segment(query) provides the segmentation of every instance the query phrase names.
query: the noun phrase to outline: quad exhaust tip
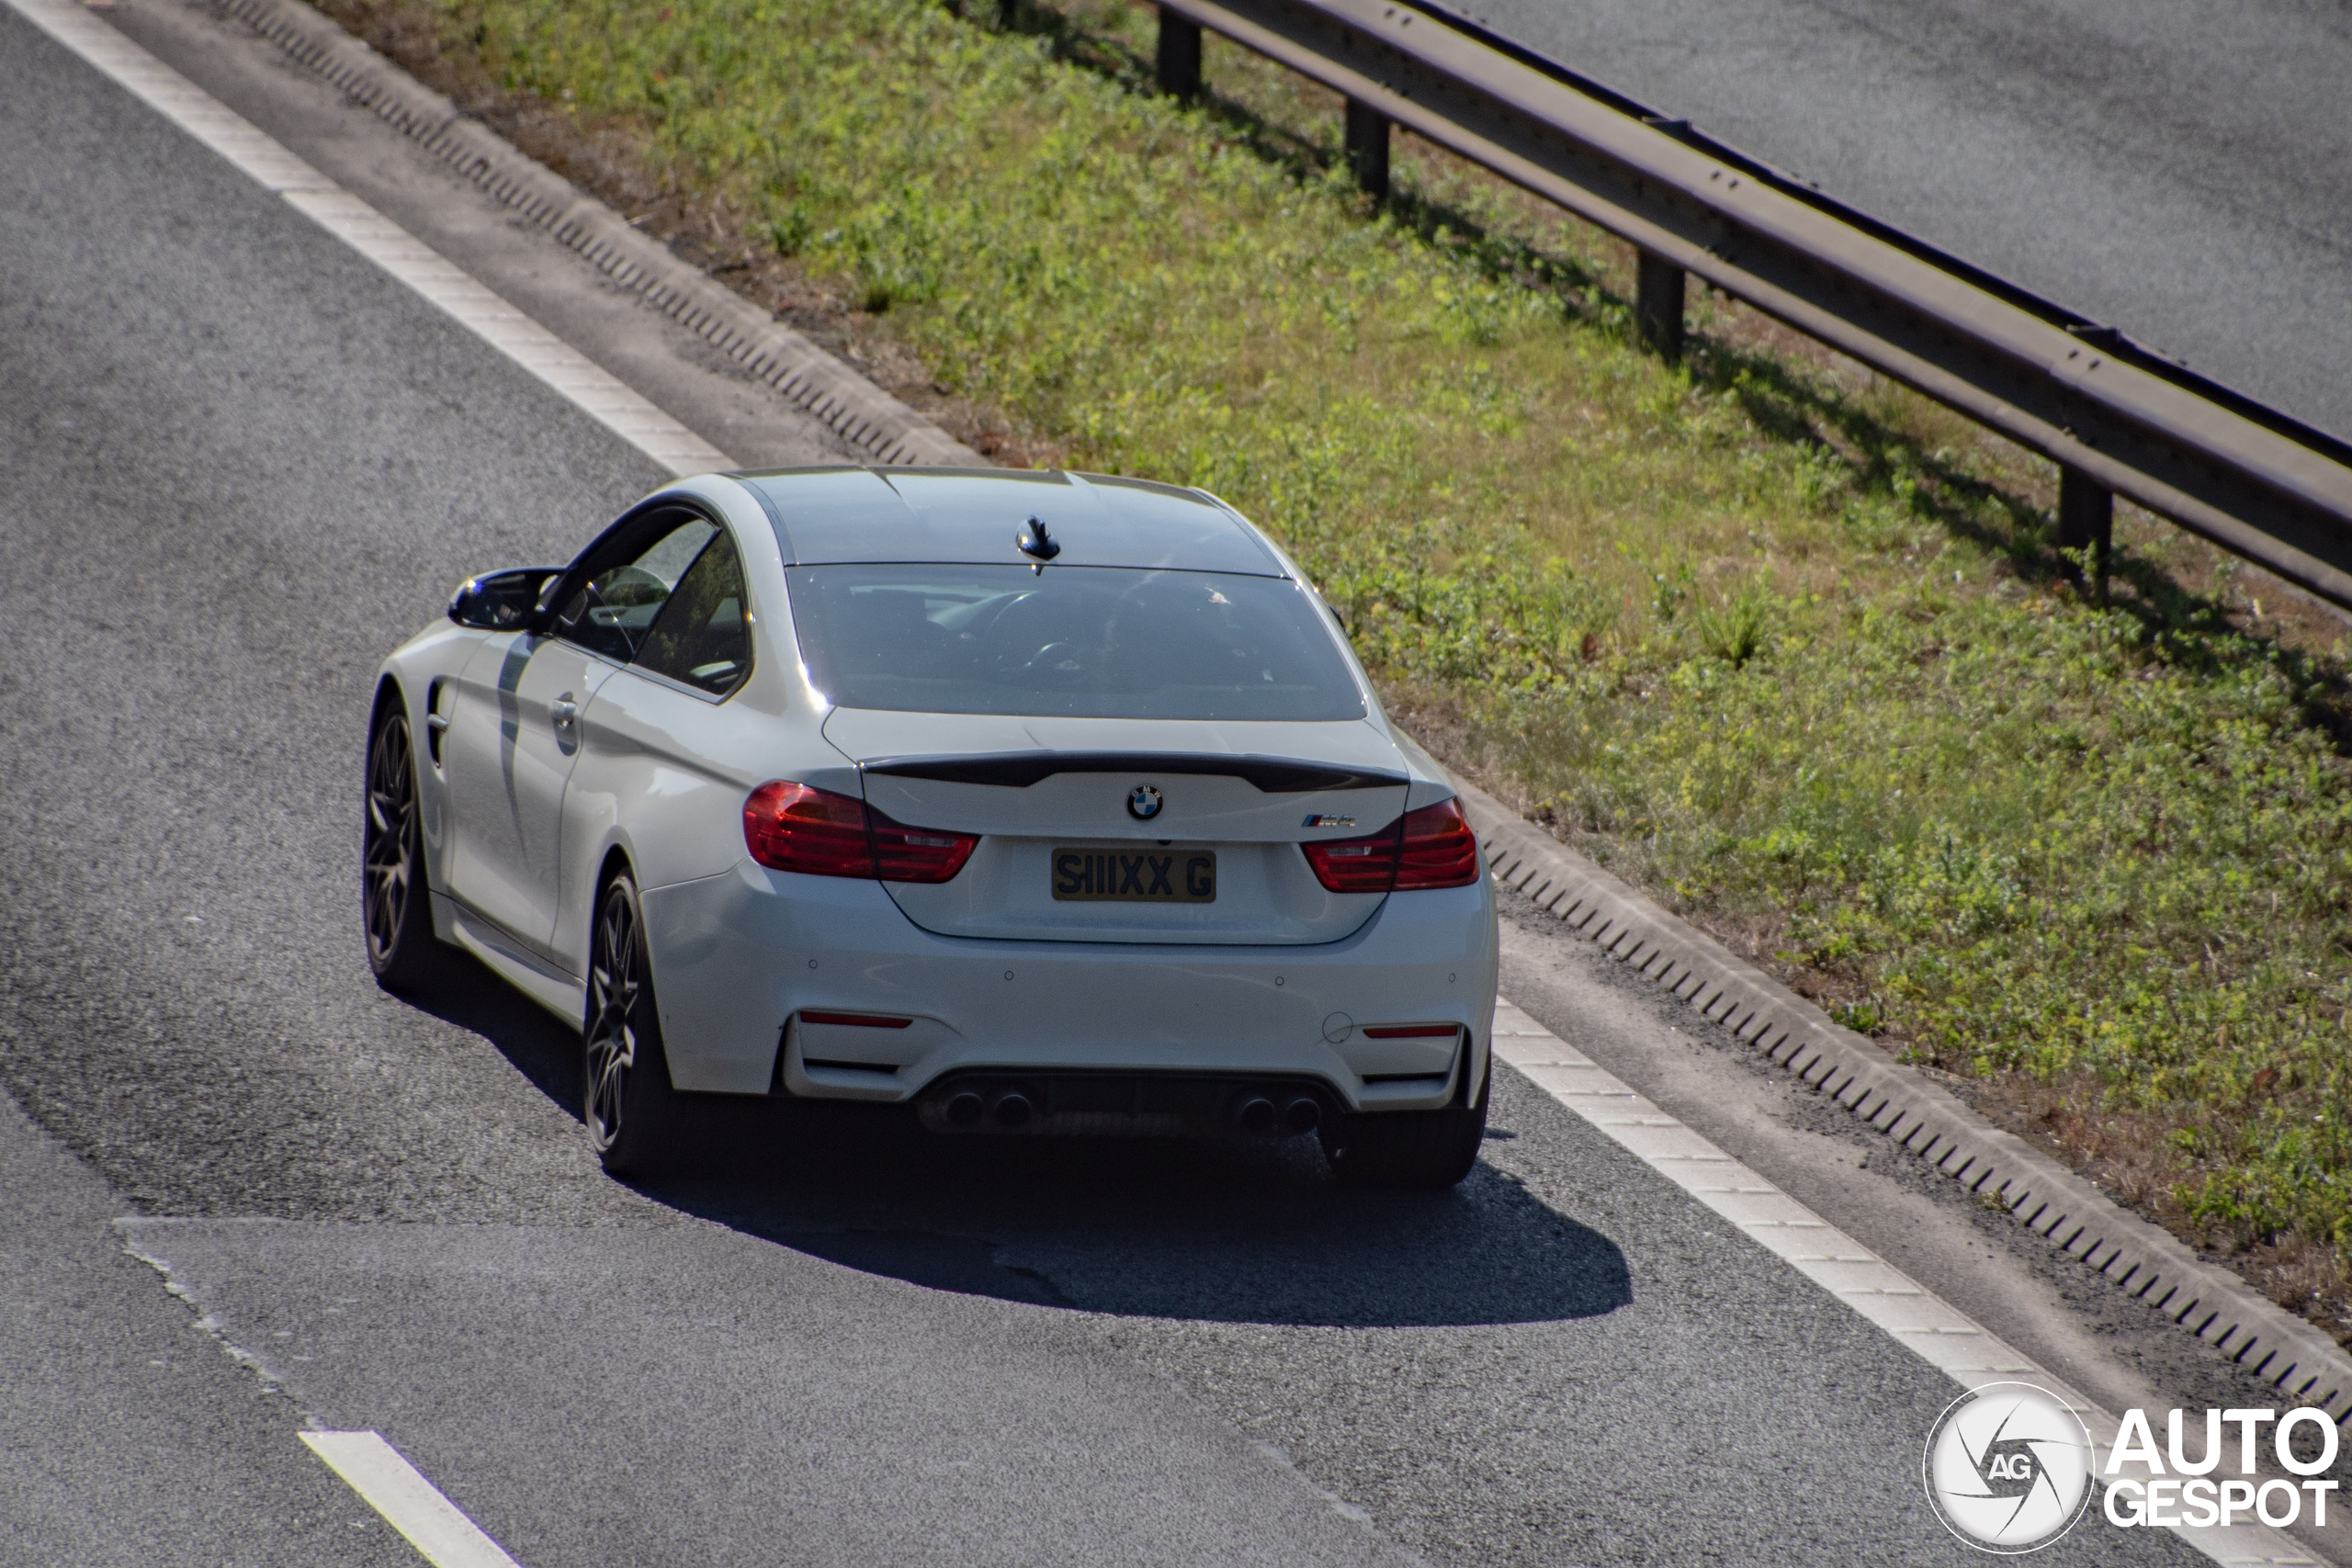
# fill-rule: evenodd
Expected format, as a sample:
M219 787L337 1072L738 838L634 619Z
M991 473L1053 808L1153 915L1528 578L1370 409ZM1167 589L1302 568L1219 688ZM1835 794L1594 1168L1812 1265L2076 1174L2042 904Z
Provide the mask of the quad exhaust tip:
M1314 1131L1319 1123L1322 1112L1319 1102L1309 1095L1294 1095L1278 1108L1275 1101L1263 1096L1251 1096L1239 1102L1235 1114L1237 1124L1248 1134L1261 1134L1281 1132L1298 1136Z
M1165 1135L1223 1134L1258 1139L1277 1139L1315 1134L1330 1112L1325 1097L1309 1085L1275 1080L1177 1083L1172 1088L1112 1082L1107 1097L1102 1084L1083 1085L1075 1095L1054 1082L988 1075L941 1086L916 1100L920 1121L934 1132L990 1134L1123 1135L1126 1131Z

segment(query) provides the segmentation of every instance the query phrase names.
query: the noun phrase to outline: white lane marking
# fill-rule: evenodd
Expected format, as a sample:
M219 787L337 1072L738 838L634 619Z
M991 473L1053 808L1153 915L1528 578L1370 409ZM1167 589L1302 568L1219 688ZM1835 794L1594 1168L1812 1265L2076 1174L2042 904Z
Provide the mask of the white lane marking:
M332 181L73 0L4 0L6 4L73 52L355 250L666 468L680 476L737 467L732 460L375 209Z
M436 1568L520 1568L512 1558L378 1433L372 1431L302 1432L301 1439Z
M1494 1055L1765 1248L1964 1388L2009 1378L2046 1388L2076 1410L2092 1433L2100 1472L2120 1423L1912 1280L1626 1086L1507 1000L1498 999L1492 1040ZM2257 1525L2174 1530L2204 1555L2223 1564L2317 1565L2286 1532ZM2144 1479L2144 1467L2133 1462L2125 1471ZM2094 1517L2078 1529L2109 1528Z

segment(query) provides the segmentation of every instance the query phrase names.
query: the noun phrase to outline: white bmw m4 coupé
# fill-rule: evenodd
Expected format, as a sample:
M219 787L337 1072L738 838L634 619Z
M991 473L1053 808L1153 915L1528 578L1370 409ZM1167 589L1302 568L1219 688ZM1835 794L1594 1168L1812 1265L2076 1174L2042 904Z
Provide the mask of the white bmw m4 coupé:
M1442 771L1388 722L1329 610L1279 547L1206 492L1070 472L844 468L706 476L663 488L603 531L571 564L480 576L380 669L370 723L364 840L366 940L378 979L395 991L426 987L454 944L584 1033L587 1129L609 1169L643 1172L686 1137L696 1095L893 1102L940 1135L1316 1135L1340 1179L1372 1185L1447 1187L1472 1168L1483 1133L1498 951L1495 905L1476 842Z

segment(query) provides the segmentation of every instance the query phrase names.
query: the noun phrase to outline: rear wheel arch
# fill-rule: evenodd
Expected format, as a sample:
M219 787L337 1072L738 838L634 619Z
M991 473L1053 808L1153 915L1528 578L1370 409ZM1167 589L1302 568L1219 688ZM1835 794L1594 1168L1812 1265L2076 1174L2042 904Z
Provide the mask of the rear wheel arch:
M626 844L616 842L607 846L592 884L594 899L600 904L605 892L616 875L627 874L635 882L637 875L632 858Z
M560 869L560 912L555 936L560 953L569 961L577 963L583 976L592 955L595 927L606 890L616 875L627 874L636 884L641 899L645 886L627 840L612 836L594 860L594 872L585 874L569 868L582 863L566 857L566 869Z

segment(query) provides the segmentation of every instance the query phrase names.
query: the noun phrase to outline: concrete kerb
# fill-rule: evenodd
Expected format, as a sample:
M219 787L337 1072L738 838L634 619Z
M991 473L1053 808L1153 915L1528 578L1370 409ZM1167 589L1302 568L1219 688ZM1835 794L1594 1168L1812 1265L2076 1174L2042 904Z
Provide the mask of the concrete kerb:
M2326 1409L2340 1424L2352 1415L2352 1359L2319 1329L2254 1292L2233 1275L2203 1260L2164 1229L2120 1206L2080 1177L1981 1116L1916 1070L1894 1062L1865 1039L1485 794L1457 781L1465 809L1497 880L1523 893L1588 939L1735 1032L1744 1043L1970 1190L1997 1198L2016 1219L2299 1402Z
M519 151L502 137L300 0L216 0L219 7L435 154L457 173L582 256L612 280L693 331L880 463L985 467L988 461L819 346L639 231L612 209Z
M2274 1304L2010 1134L1996 1128L1918 1072L1893 1062L1869 1042L1473 786L1456 784L1495 875L1736 1034L1745 1043L1969 1190L1997 1197L2018 1221L2301 1403L2325 1408L2339 1423L2352 1416L2352 1359L2321 1331ZM300 0L215 0L231 16L450 164L457 172L725 353L883 462L989 467L988 461L817 345L693 267Z

